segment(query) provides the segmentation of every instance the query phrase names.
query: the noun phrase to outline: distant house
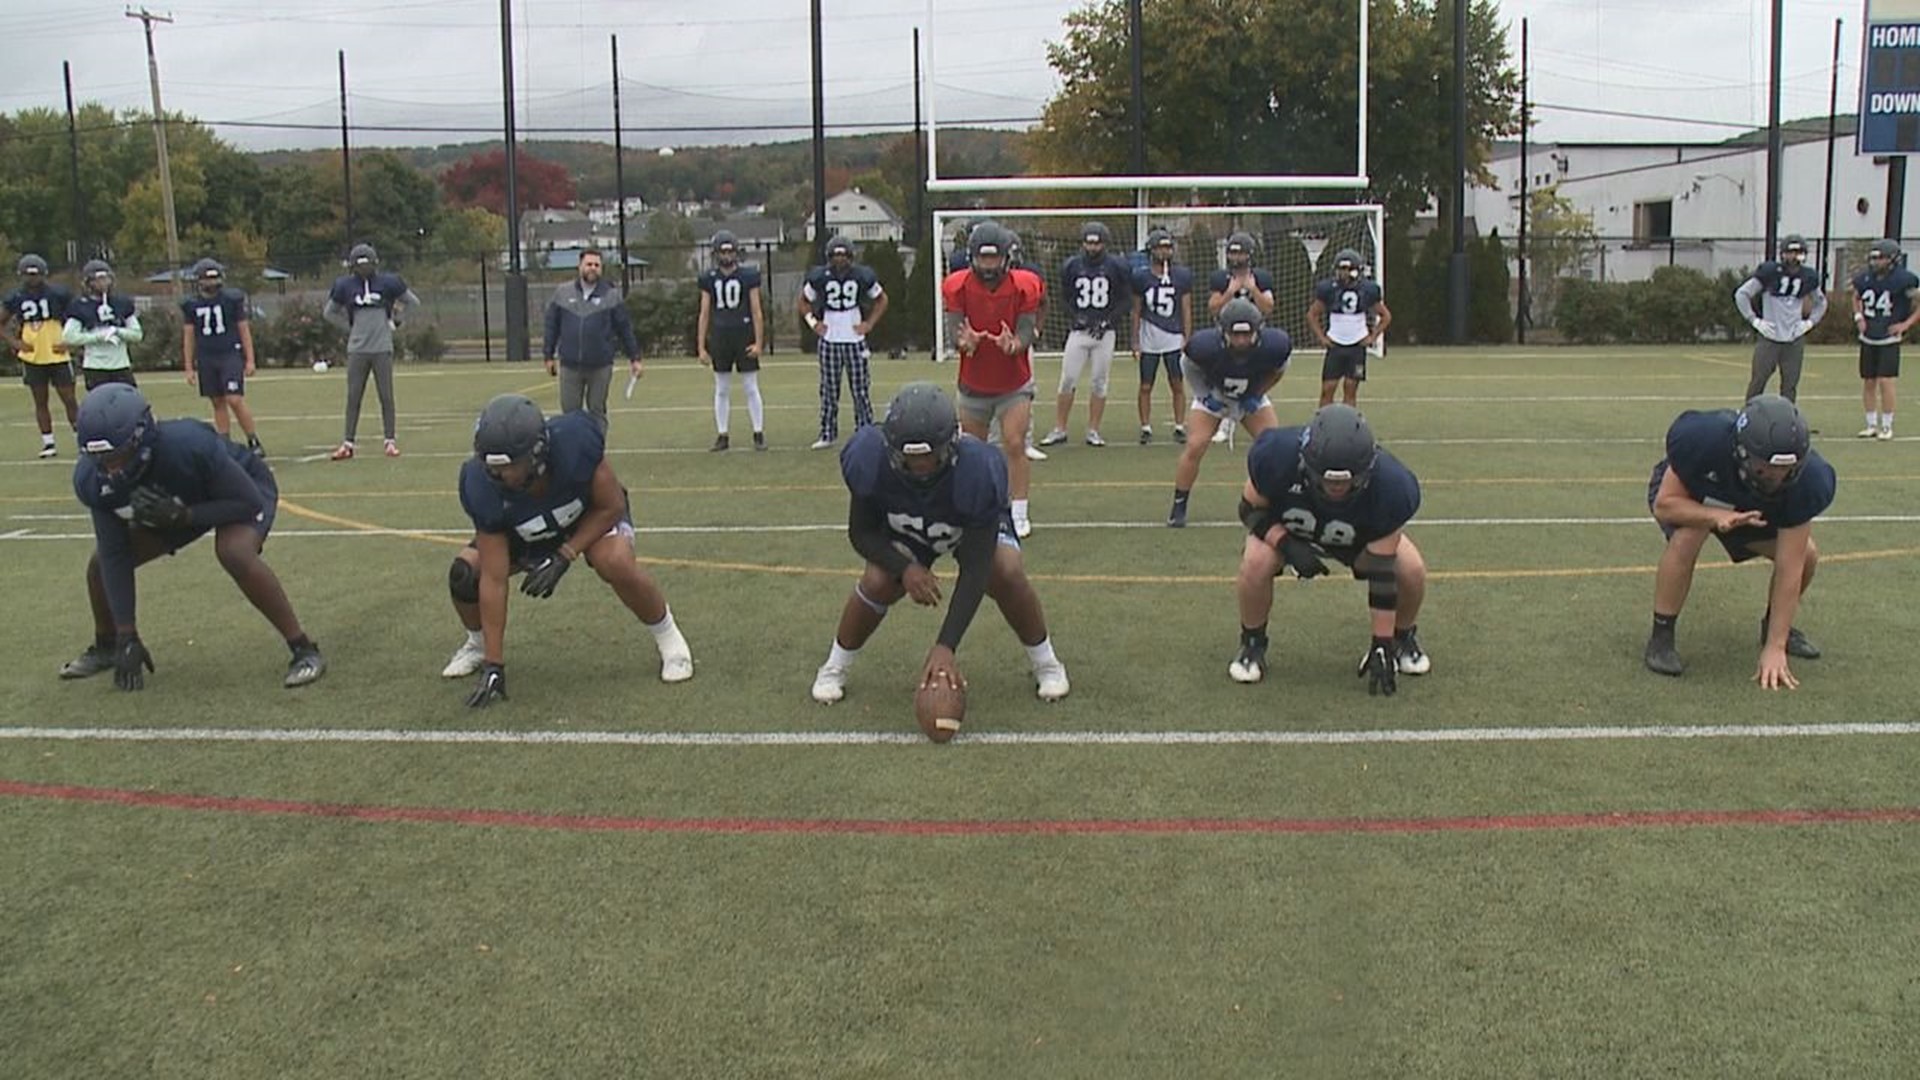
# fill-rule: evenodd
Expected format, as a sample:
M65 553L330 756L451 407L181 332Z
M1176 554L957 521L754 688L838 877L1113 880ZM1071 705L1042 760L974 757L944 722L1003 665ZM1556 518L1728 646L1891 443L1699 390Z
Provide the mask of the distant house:
M521 220L521 238L524 252L530 264L555 269L578 267L579 252L592 248L609 254L620 247L617 215L602 223L581 210L542 208L523 213ZM633 243L634 223L629 218L629 243ZM629 263L636 266L645 265L644 261L636 261L629 255ZM615 261L608 255L606 263Z
M714 233L724 230L734 233L742 262L762 262L765 258L756 254L777 248L787 240L783 219L761 215L747 215L718 220L699 218L690 219L694 237L693 250L690 254L689 265L695 271L705 270L712 265L710 241Z
M889 240L897 243L905 236L904 220L882 201L854 187L828 198L826 206L828 236L843 235L856 242ZM817 242L815 218L810 214L806 220L805 235L808 242Z

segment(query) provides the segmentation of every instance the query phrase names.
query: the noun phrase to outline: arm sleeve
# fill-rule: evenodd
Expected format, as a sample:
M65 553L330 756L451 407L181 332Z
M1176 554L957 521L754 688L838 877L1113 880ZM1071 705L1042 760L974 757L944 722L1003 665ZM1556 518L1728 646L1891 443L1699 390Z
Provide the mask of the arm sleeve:
M323 308L323 318L331 324L350 331L351 327L351 320L348 310L341 304L329 297Z
M560 305L550 300L545 309L543 317L543 357L555 357L560 337L561 321L563 314Z
M1762 290L1762 286L1756 277L1748 277L1735 291L1733 295L1736 306L1743 317L1749 319L1756 317L1753 302Z
M938 644L956 651L985 594L997 537L997 530L994 526L968 527L954 553L958 569L958 577L948 603L948 610L937 639Z
M137 314L130 314L127 318L125 324L121 327L119 336L123 342L136 343L144 340L144 329L138 318Z
M611 312L614 329L629 359L640 359L640 348L630 314L623 299L614 306Z
M133 562L128 526L111 511L95 507L91 511L96 541L96 556L112 617L117 627L135 627L136 611Z
M208 499L189 505L189 522L193 528L210 528L252 519L264 509L264 501L258 486L237 462L225 454L219 454L216 459L208 485Z
M888 541L883 515L878 506L869 501L854 496L850 501L848 535L854 549L868 561L880 566L895 576L903 574L912 560Z
M410 308L417 308L423 306L422 301L414 291L409 288L404 291L403 295L398 301Z
M85 329L78 319L68 317L62 326L61 341L65 344L71 346L88 344L95 340L93 334Z
M1812 300L1807 318L1811 322L1817 325L1824 319L1829 307L1828 297L1824 288L1816 286L1812 294Z

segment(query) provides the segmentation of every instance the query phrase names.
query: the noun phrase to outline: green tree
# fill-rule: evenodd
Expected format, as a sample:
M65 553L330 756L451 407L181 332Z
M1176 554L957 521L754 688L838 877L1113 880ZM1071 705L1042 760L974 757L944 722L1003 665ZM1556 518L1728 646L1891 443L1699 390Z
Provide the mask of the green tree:
M1144 4L1145 80L1154 88L1145 115L1148 173L1330 174L1352 172L1356 156L1358 22L1352 4L1313 0L1214 0L1205 4L1162 1ZM1452 0L1370 0L1369 194L1396 214L1411 216L1451 183L1453 157L1444 133L1450 129ZM1128 171L1128 44L1125 0L1099 0L1066 16L1066 37L1049 47L1049 59L1063 83L1030 139L1030 153L1039 172L1120 174ZM1493 0L1471 0L1468 46L1469 166L1483 176L1493 139L1517 130L1517 76L1510 64L1498 10Z
M908 288L907 273L897 245L891 241L871 241L861 245L860 260L872 269L889 298L889 312L868 337L869 346L877 353L903 347L912 328L905 317L905 312L892 310L894 304L905 299Z
M440 216L440 201L434 182L389 152L373 151L354 158L355 241L372 243L386 262L402 264L408 259L423 260Z
M1509 304L1511 281L1506 248L1498 232L1494 230L1477 244L1469 244L1469 271L1471 287L1468 318L1470 339L1476 343L1499 344L1513 340L1513 314Z
M1561 195L1556 185L1532 191L1529 196L1528 277L1528 297L1523 298L1523 313L1538 321L1559 310L1560 293L1567 278L1585 276L1601 251L1591 214L1577 210L1571 200Z

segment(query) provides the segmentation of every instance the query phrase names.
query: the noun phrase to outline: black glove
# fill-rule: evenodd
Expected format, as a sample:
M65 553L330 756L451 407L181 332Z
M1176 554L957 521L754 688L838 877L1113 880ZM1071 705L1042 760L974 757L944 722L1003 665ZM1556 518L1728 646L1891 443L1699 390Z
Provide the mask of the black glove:
M1328 569L1313 546L1308 542L1289 533L1282 540L1279 550L1287 568L1291 568L1300 580L1308 580L1327 573Z
M143 486L136 489L130 497L130 506L135 523L150 530L164 531L181 529L188 526L190 515L187 506L179 499L151 486Z
M480 682L467 701L468 708L485 708L497 700L503 701L507 699L503 663L485 662L482 668Z
M556 552L547 555L544 560L527 571L522 582L521 590L524 594L538 598L550 598L558 584L571 565L571 561Z
M127 691L138 691L144 689L144 678L141 670L143 666L149 672L155 671L155 667L150 653L135 633L119 636L115 649L114 672L114 685L119 689Z
M1362 660L1355 676L1368 678L1368 691L1370 695L1392 696L1397 691L1397 669L1395 657L1395 643L1391 637L1376 637Z

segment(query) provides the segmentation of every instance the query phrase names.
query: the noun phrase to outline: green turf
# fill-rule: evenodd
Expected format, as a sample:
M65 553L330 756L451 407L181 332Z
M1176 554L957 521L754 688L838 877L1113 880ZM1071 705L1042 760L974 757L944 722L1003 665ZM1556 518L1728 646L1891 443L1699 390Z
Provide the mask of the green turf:
M615 833L339 821L0 799L0 1076L1518 1077L1910 1075L1919 1053L1911 824L1296 836L760 836ZM1337 579L1279 586L1268 682L1231 684L1240 453L1209 453L1187 531L1163 528L1175 457L1160 392L1154 446L1133 445L1132 373L1118 370L1102 451L1071 442L1034 469L1034 533L1025 554L1075 689L1066 703L1038 703L1019 647L988 604L962 649L973 732L1316 730L1909 720L1913 522L1826 521L1815 528L1825 562L1799 622L1829 656L1795 664L1802 690L1770 695L1750 685L1766 571L1706 558L1680 630L1688 677L1663 681L1640 669L1659 535L1645 518L1645 478L1675 411L1731 403L1744 382L1744 349L1394 351L1361 399L1383 440L1421 475L1426 500L1411 530L1435 574L1421 628L1436 667L1389 702L1368 698L1352 667L1366 641L1364 589ZM655 361L632 402L616 399L611 444L642 531L638 546L667 592L700 664L691 684L662 686L647 636L589 574L574 573L544 605L515 596L507 646L511 702L478 716L437 672L459 637L445 599L445 569L463 522L452 483L478 407L490 394L547 382L525 366L414 368L400 378L403 459L312 462L338 439L340 374L274 373L250 387L284 492L269 558L334 667L314 688L278 690L286 653L200 545L141 573L142 629L160 667L141 696L51 677L89 634L80 577L90 545L72 498L69 459L37 464L22 390L0 391L0 540L12 662L0 675L0 725L635 731L912 731L908 688L939 617L903 604L863 654L840 707L815 707L806 693L856 571L833 455L812 452L814 370L789 353L765 373L772 452L711 455L710 377L691 362ZM335 803L672 818L961 819L1356 818L1915 806L1912 738L1340 746L568 747L119 743L0 739L0 780ZM1841 477L1833 517L1915 514L1920 474L1909 443L1857 443L1858 384L1845 352L1813 350L1801 399ZM1303 421L1317 360L1307 353L1279 393L1283 422ZM878 361L876 399L911 378L952 379L952 367ZM161 415L198 414L184 383L147 378ZM1623 519L1621 524L1466 524L1486 518ZM377 411L370 400L360 445L377 450Z

